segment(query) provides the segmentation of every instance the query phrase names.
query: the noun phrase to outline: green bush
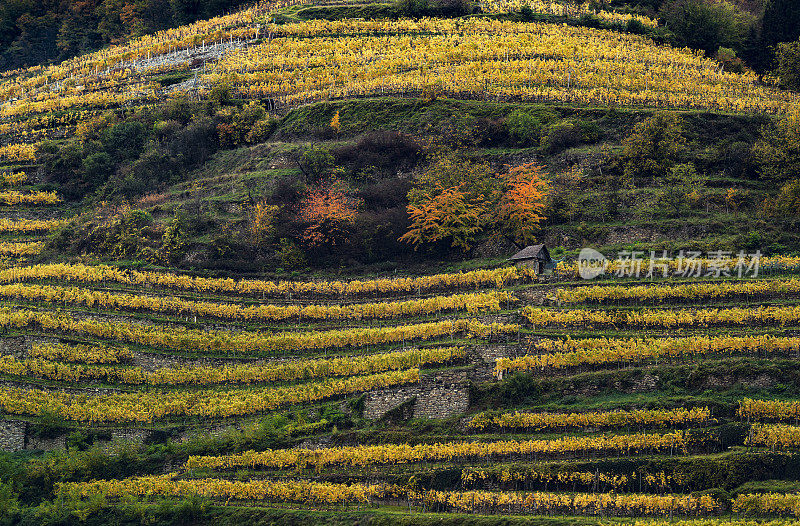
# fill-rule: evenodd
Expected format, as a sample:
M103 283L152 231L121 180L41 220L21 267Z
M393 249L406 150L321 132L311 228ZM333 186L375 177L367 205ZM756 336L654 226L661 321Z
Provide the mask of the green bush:
M545 123L541 117L534 115L523 110L519 109L514 111L505 118L505 125L511 138L518 144L522 146L530 146L536 144L540 139L543 128Z
M552 153L579 145L582 141L582 132L579 126L571 121L564 121L552 125L547 129L547 133L541 137L540 145L545 150Z

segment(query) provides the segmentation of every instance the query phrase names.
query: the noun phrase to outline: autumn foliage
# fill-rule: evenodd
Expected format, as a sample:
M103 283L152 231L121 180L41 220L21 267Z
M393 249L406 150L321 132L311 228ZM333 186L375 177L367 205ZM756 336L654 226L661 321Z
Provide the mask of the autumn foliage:
M534 241L541 222L545 219L543 213L546 205L545 201L549 185L542 175L542 168L531 163L511 168L504 177L506 189L501 199L499 209L499 217L503 222L503 228L514 238L515 242L524 245Z
M354 223L361 200L352 196L344 184L335 180L310 189L300 204L299 211L299 218L308 225L302 234L302 241L310 247L317 247L326 245L333 246L340 244L349 232L349 227Z
M451 239L451 246L469 250L476 234L482 230L481 223L481 218L485 210L479 202L470 201L462 185L445 189L436 195L425 200L420 205L408 205L408 213L412 223L407 233L400 237L401 241L412 243L416 248L425 243L434 243L447 239Z
M470 177L463 177L461 182L453 181L454 171L443 170L445 177L431 169L426 177L418 179L416 188L409 192L410 203L407 208L411 224L407 233L401 237L400 241L411 243L417 248L423 244L450 240L451 247L467 251L473 246L477 234L494 225L521 244L532 242L544 218L548 186L542 168L531 163L511 168L506 174L478 174L476 170L463 170ZM438 180L439 184L431 189L433 180ZM448 183L453 186L446 186L441 183Z

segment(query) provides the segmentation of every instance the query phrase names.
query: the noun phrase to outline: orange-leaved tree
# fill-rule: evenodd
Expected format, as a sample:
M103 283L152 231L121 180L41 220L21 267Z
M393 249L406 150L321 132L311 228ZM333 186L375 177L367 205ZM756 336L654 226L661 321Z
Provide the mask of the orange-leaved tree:
M505 185L505 189L499 204L498 217L502 223L502 228L517 244L526 245L533 242L542 222L545 218L543 214L549 189L548 182L543 175L543 168L532 163L511 168L503 177Z
M433 193L419 199L418 204L409 204L407 210L412 223L407 233L400 237L400 241L412 243L416 250L421 244L438 242L449 239L452 247L459 247L466 251L470 249L476 234L482 230L483 218L486 212L485 207L478 200L470 199L462 183L461 185L445 188L439 188Z
M299 217L303 222L308 224L302 235L303 242L309 246L315 247L328 245L333 246L341 243L347 236L349 232L349 228L355 221L361 200L352 196L348 188L342 183L335 180L310 189L300 204L299 211Z

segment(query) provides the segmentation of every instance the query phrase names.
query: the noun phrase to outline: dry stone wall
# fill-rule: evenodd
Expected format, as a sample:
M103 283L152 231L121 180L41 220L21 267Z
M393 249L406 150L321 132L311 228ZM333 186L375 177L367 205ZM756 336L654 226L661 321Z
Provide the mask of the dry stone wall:
M27 423L23 421L12 421L0 421L0 450L5 451L19 451L25 449L26 443L26 437Z
M453 370L427 375L423 375L419 385L385 389L368 393L365 400L364 417L371 419L378 419L394 408L415 398L413 405L413 417L418 418L446 418L463 412L469 407L469 396L468 383L470 375L468 370Z

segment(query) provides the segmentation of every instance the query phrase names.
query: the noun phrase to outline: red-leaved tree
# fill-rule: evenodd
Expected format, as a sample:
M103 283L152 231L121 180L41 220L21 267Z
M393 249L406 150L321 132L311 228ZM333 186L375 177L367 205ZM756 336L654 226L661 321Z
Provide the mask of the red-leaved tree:
M345 185L337 181L332 181L310 189L299 205L299 217L303 222L308 224L302 235L302 242L310 247L333 246L340 244L347 238L351 227L355 220L361 203L360 199L353 197Z

